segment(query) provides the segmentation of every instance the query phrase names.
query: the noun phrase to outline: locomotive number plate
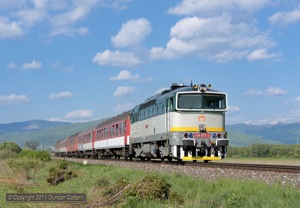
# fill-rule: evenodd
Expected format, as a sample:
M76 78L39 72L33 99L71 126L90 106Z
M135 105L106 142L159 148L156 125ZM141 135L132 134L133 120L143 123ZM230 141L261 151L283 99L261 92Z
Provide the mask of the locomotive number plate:
M211 135L207 133L194 133L194 138L210 138Z

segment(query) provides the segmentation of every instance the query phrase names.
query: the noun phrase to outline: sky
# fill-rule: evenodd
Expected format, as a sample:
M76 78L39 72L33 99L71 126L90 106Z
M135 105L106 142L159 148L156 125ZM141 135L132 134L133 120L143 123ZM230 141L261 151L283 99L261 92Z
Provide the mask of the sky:
M228 110L226 114L226 124L244 123L251 124L275 124L279 122L291 123L300 121L300 4L299 0L170 0L156 1L122 0L0 0L0 123L7 123L39 119L54 121L81 122L91 121L116 115L130 109L157 93L170 87L172 83L193 84L212 84L214 89L228 93Z

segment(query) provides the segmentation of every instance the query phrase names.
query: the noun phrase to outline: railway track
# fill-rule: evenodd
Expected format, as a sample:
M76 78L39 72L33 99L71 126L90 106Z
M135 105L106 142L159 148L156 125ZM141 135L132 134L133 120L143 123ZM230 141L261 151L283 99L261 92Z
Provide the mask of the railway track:
M194 165L202 167L224 168L231 169L241 169L254 170L263 171L276 172L295 173L300 173L300 166L296 166L280 165L260 164L256 164L232 163L222 163L213 162L209 163L199 163L193 164L195 163L189 164L186 165Z
M83 163L84 160L86 162L84 163L93 164L102 164L106 161L111 163L115 162L122 163L150 163L154 165L161 165L161 164L173 166L178 165L190 166L202 168L211 168L232 169L251 170L256 171L276 172L289 173L300 173L300 166L278 165L262 164L228 163L208 162L210 163L198 162L185 162L179 163L176 161L168 162L164 162L157 160L146 161L136 160L131 161L127 160L117 159L101 159L79 158L67 158L54 157L54 159L64 159L69 161Z

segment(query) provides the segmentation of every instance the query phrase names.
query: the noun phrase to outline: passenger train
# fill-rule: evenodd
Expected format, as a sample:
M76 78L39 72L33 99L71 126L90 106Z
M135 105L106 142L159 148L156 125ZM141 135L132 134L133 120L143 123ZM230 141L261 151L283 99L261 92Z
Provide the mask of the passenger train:
M226 157L227 147L229 142L225 128L225 113L228 107L226 93L214 90L209 86L202 84L195 85L172 84L170 88L147 99L142 103L136 106L131 110L106 120L100 123L87 131L79 132L56 142L55 147L55 153L57 156L70 157L80 157L109 158L113 157L118 158L122 157L128 159L137 158L144 160L158 159L172 161L172 160L183 161L197 161L201 160L205 162L222 159Z

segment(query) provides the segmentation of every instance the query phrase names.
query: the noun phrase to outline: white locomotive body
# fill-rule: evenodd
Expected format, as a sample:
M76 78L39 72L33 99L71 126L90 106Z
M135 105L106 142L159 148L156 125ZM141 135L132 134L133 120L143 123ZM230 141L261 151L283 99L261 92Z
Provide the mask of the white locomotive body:
M227 110L227 97L226 93L215 91L203 85L196 85L186 86L173 84L170 89L154 96L148 99L143 103L135 107L131 113L131 137L130 141L131 147L131 152L136 157L145 158L149 159L153 158L185 160L194 160L192 161L203 160L206 162L210 160L218 160L225 157L228 144L227 134L225 130L225 113Z

